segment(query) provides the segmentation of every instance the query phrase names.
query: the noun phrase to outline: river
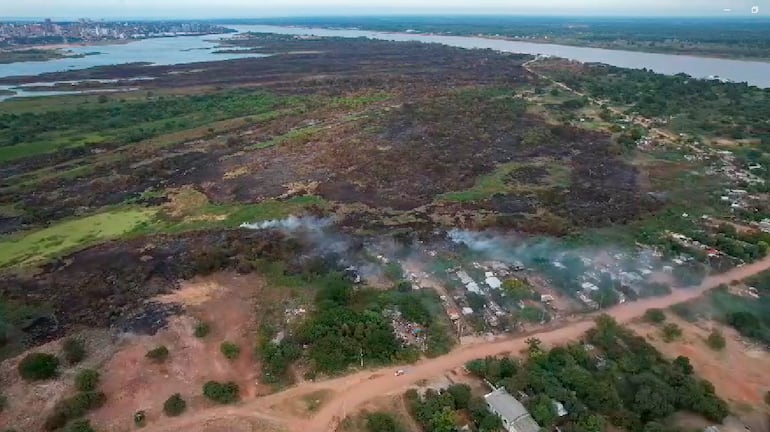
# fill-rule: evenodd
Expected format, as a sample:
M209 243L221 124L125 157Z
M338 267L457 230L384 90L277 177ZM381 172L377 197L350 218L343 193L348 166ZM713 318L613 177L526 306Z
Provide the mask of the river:
M282 34L348 37L364 37L383 40L437 43L464 48L489 49L498 51L556 56L584 62L598 62L626 68L646 68L662 74L684 73L699 78L713 76L766 88L770 87L770 63L763 62L637 52L510 41L486 38L381 32L345 29L316 29L255 25L231 26L240 32L265 32ZM41 62L25 62L0 65L0 78L21 75L36 75L44 73L137 62L146 62L159 65L179 64L262 56L258 54L213 54L218 39L229 35L194 36L148 39L129 43L71 48L77 54L97 52L101 54L75 58L58 59Z
M534 43L477 37L450 36L403 33L390 33L361 30L302 28L256 25L245 26L229 26L241 32L247 31L286 34L349 37L365 37L375 39L395 41L416 41L430 43L436 43L463 48L490 49L503 52L549 55L584 62L598 62L620 67L638 69L646 68L659 73L671 75L681 73L700 78L715 76L735 82L746 82L751 85L766 88L770 87L770 63L766 62L725 59L616 50Z
M93 67L132 63L150 63L156 65L167 65L226 60L250 57L265 57L261 54L215 54L219 39L229 37L233 34L217 34L213 35L167 37L146 39L125 43L73 47L67 49L76 54L86 55L84 57L55 59L44 61L19 62L8 64L0 64L0 78L15 76L31 76L47 73L84 69Z

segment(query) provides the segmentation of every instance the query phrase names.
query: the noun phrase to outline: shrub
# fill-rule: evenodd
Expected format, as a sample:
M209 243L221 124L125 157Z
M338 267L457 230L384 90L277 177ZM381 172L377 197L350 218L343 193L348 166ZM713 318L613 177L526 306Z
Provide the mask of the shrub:
M766 404L770 405L770 391L768 391L765 395L764 399Z
M677 324L673 323L668 323L670 324L665 325L662 331L663 335L664 342L671 342L679 338L682 334L682 330Z
M220 345L220 349L222 353L227 359L231 360L235 360L240 354L240 348L237 344L230 342L225 341Z
M54 355L43 353L32 353L28 355L19 363L18 368L19 373L22 378L28 381L45 380L57 376L57 371L59 364L59 359Z
M375 412L366 416L366 430L369 432L401 432L405 430L393 415L381 412Z
M655 308L651 308L646 311L644 315L644 319L648 322L653 323L661 323L666 320L666 316L663 310Z
M0 395L0 413L6 408L7 404L7 397L3 396L5 395Z
M199 322L195 327L194 332L194 336L198 338L203 338L207 336L210 332L210 327L208 323L203 322Z
M95 432L95 429L90 425L90 421L86 419L79 419L72 422L66 427L65 432Z
M77 374L75 378L75 385L78 391L87 392L94 391L97 387L99 383L100 379L100 375L98 371L91 369L84 369Z
M133 418L135 426L140 428L145 426L146 424L146 414L144 410L140 410L135 413Z
M186 403L179 393L174 394L165 401L163 409L167 416L178 416L182 414L186 409Z
M44 424L45 430L50 431L58 430L64 427L68 421L82 417L89 411L103 406L106 400L106 395L102 392L83 392L71 397L63 400L56 404L52 413L49 415Z
M56 411L61 411L70 419L78 418L84 416L88 411L99 408L106 402L106 395L102 392L81 392L58 403L55 408Z
M169 351L166 346L161 345L147 352L146 357L158 363L162 363L167 359L169 355Z
M65 360L70 364L76 364L80 362L85 359L87 353L85 348L85 344L82 339L76 338L69 338L64 341L63 346L63 352Z
M707 339L708 346L717 351L724 349L726 345L726 341L723 335L720 331L715 329L710 334Z
M203 385L203 394L209 399L221 404L227 404L235 402L239 399L239 388L237 384L233 382L221 383L214 381L209 381Z

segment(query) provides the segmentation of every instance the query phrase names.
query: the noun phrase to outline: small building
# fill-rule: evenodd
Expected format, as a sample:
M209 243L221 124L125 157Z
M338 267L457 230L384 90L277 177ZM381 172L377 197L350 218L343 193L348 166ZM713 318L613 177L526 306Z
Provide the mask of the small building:
M465 315L472 315L474 312L472 308L468 307L463 307L462 310L462 314Z
M540 427L534 420L524 406L502 387L484 396L485 401L489 410L501 419L504 429L508 432L540 432Z
M497 277L493 276L488 276L485 281L487 285L491 288L496 290L501 288L502 284L502 283Z
M558 417L562 417L567 416L568 412L565 407L561 402L556 401L552 401L552 403L555 409L558 416Z

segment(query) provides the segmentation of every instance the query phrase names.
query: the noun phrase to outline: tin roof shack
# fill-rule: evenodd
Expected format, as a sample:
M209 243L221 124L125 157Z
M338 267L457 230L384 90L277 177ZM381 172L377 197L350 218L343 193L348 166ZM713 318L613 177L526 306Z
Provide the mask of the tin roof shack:
M489 410L493 413L499 416L503 424L504 429L509 432L540 432L540 427L534 420L524 406L503 388L500 388L484 396L485 401Z

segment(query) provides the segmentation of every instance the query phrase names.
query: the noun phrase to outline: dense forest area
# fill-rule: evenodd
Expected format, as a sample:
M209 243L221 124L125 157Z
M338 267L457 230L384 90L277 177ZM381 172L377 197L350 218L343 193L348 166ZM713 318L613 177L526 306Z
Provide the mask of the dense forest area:
M448 352L454 343L447 327L442 320L443 313L436 293L412 290L409 283L400 283L398 289L380 291L355 285L341 273L326 273L318 276L303 275L303 283L314 286L317 291L314 311L300 323L287 331L285 337L276 339L277 331L268 327L263 329L258 348L258 352L263 361L263 371L267 381L279 384L289 382L288 371L293 361L301 360L309 365L308 377L314 377L316 373L335 374L345 371L352 366L363 364L368 366L388 364L394 361L414 362L424 353L429 356L436 356ZM395 310L407 322L414 323L427 334L424 346L408 345L397 338L390 317Z
M717 80L697 80L683 74L671 76L659 74L646 70L625 69L600 64L579 66L577 70L573 68L552 67L555 63L546 62L542 68L550 76L574 89L606 101L615 106L623 107L628 114L637 113L649 118L661 119L671 129L677 132L709 136L727 137L736 139L753 138L761 139L766 146L770 141L770 106L766 103L770 94L770 89L762 89L741 83L723 83Z
M537 339L529 339L528 357L522 361L510 358L489 358L472 361L466 366L472 373L504 388L513 395L526 395L525 404L536 421L546 428L557 425L565 431L593 432L606 430L609 424L633 432L678 431L666 423L667 417L678 411L689 411L700 415L714 422L720 422L728 413L727 404L715 394L712 384L695 376L687 357L679 357L672 362L668 361L642 338L605 315L597 318L596 327L587 333L583 343L576 343L545 350ZM563 417L559 417L553 402L561 402L569 413Z

